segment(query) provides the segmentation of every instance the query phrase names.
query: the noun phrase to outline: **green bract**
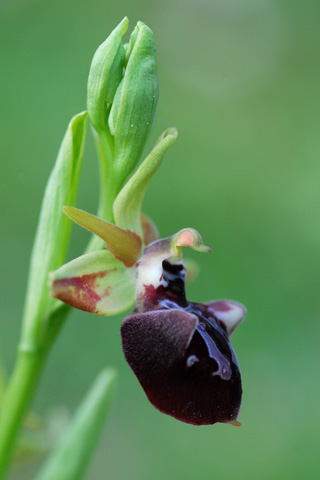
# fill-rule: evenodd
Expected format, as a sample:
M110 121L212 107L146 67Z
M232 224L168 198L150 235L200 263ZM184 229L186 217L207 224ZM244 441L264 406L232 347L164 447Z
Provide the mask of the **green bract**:
M114 217L117 224L121 227L130 229L143 237L143 226L141 220L141 207L144 196L149 183L159 168L165 153L169 147L176 139L178 134L176 128L168 128L160 137L157 141L156 144L151 152L120 192L115 201L113 207Z
M59 267L64 261L68 246L71 230L71 222L63 213L62 209L64 204L73 205L76 199L86 137L87 113L83 112L73 117L69 125L61 146L56 163L48 182L43 200L39 222L32 255L30 268L22 337L22 347L28 349L33 348L41 342L42 325L43 319L47 317L53 309L52 300L49 295L49 291L47 279L49 271Z

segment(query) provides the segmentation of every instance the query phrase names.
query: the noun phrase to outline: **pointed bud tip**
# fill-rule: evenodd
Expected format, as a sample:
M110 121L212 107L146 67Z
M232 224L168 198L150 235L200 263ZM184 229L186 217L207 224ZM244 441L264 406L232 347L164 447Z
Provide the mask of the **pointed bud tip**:
M137 28L140 30L146 29L144 30L149 31L152 33L152 31L144 22L140 21L138 21L136 25L136 29Z
M127 26L129 25L129 20L127 16L125 16L120 23L121 24L123 24Z
M124 34L127 30L129 26L129 20L127 16L125 16L119 23L115 29L113 30L121 30L123 33ZM109 38L108 36L107 40Z

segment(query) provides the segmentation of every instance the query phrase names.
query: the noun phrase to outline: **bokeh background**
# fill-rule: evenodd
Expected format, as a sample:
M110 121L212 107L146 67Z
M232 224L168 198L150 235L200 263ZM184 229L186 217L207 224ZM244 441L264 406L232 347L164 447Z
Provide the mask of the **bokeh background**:
M126 14L130 20L130 31L140 19L153 29L157 43L160 90L159 105L148 148L166 127L174 125L179 129L179 139L170 150L147 195L143 210L155 219L163 237L189 225L199 230L214 252L210 255L186 253L201 264L201 274L195 283L188 285L188 297L196 302L217 298L233 298L248 306L248 318L232 338L242 370L244 394L240 417L242 428L225 425L193 427L161 414L151 406L122 356L119 333L121 318L99 318L74 310L52 353L33 406L43 416L55 406L65 406L72 412L91 384L93 378L104 365L114 365L120 373L116 397L106 429L87 476L88 480L195 480L318 479L320 465L319 356L320 142L320 86L319 37L320 5L318 1L278 0L133 0L110 1L60 0L53 2L34 0L1 0L1 86L1 188L1 307L0 340L2 357L9 371L13 364L24 297L29 258L44 188L69 119L86 106L86 82L91 59L96 48ZM98 167L92 139L88 135L78 206L94 213L97 203ZM74 227L69 259L80 255L89 235ZM31 479L39 465L29 464L14 468L12 479Z

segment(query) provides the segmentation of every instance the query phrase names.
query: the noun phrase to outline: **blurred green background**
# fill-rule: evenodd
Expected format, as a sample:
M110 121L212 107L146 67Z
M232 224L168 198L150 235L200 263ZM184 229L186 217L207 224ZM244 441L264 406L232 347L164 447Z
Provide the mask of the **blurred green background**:
M171 0L78 1L1 0L1 42L1 232L0 241L2 256L0 345L8 370L13 365L25 290L29 258L44 188L70 117L86 107L86 81L93 52L125 14L130 18L130 32L139 19L153 28L157 44L160 100L148 148L167 126L177 125L180 138L171 148L148 193L143 210L157 221L162 237L192 225L213 249L212 255L186 254L199 261L202 271L196 282L188 286L188 299L198 302L216 298L232 298L245 303L249 316L232 339L242 371L244 394L240 415L241 429L226 425L193 427L161 414L149 404L139 384L121 355L119 329L121 318L99 318L74 310L50 357L33 408L45 415L54 405L65 405L73 412L101 367L114 364L121 376L110 420L87 476L88 480L189 480L318 479L320 463L319 444L320 413L319 408L319 305L320 103L319 21L320 7L319 1L277 0ZM78 206L94 213L97 203L98 165L90 134L85 156ZM80 255L89 235L74 227L69 259ZM29 464L15 468L11 479L32 479L36 466Z

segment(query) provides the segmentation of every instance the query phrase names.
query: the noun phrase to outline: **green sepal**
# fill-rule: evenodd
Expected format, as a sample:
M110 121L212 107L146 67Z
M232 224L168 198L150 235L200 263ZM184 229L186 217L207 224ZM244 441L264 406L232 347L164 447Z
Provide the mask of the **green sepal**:
M76 208L72 207L64 207L63 210L73 221L98 236L105 241L106 246L115 258L123 262L126 267L130 267L134 265L140 256L142 244L141 238L136 234L129 230L125 230L98 217Z
M128 20L126 16L96 51L92 61L88 79L87 98L87 107L90 120L95 130L99 132L107 127L107 105L112 103L114 96L122 78L125 59L125 51L121 40L128 27Z
M106 421L109 411L110 404L113 397L116 377L116 372L112 369L106 369L100 373L88 394L71 420L60 440L52 452L40 473L36 476L36 480L80 480L84 475L88 466Z
M25 349L33 348L35 344L41 343L40 335L44 334L43 323L53 307L53 301L49 294L48 283L48 273L59 267L64 263L70 236L72 223L64 214L62 209L65 204L73 205L76 199L85 143L87 120L87 113L83 112L73 117L69 124L54 167L49 179L44 196L34 245L31 260L23 322L22 341L21 347Z
M135 293L136 267L126 268L122 262L115 259L109 251L104 250L89 253L78 258L66 264L57 270L50 273L51 295L67 304L82 310L103 316L111 316L122 312L132 307L135 301Z
M138 22L131 35L129 44L126 50L127 63L124 74L123 80L119 86L113 102L109 117L109 129L114 136L114 172L122 182L132 171L138 162L149 133L155 112L158 96L158 86L155 43L152 31L142 22Z
M172 143L176 140L178 133L176 128L169 128L162 133L157 141L152 151L143 162L135 173L121 190L116 199L113 206L114 217L117 224L123 228L127 228L136 233L143 238L143 234L141 222L141 206L147 188L151 180L161 165L164 155Z

